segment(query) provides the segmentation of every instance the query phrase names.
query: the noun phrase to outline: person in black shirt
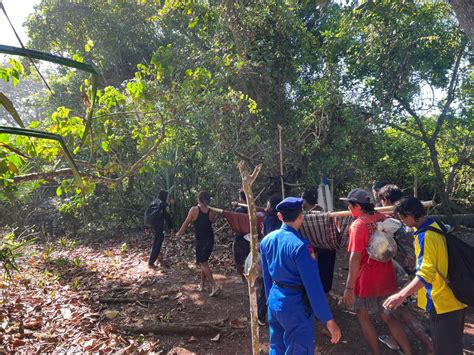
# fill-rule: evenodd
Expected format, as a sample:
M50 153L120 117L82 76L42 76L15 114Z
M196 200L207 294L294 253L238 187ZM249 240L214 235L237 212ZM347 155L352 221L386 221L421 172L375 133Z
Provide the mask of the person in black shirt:
M217 213L213 211L209 208L210 202L210 194L206 191L201 191L198 196L198 204L190 209L187 216L180 229L176 234L177 238L183 235L189 224L193 223L194 225L196 241L196 263L200 265L201 269L201 281L198 289L204 292L206 280L210 283L212 287L210 294L211 297L219 295L222 290L221 286L218 286L213 277L213 274L209 266L208 261L212 253L214 245L214 234L212 224L217 218Z
M169 229L172 230L173 226L171 218L167 210L168 205L167 201L168 197L168 191L161 190L158 195L158 199L155 203L159 205L160 212L155 220L153 225L154 233L154 237L151 252L148 263L149 268L154 268L156 259L162 266L166 266L165 265L162 252L160 255L161 248L164 240L164 222L166 221Z

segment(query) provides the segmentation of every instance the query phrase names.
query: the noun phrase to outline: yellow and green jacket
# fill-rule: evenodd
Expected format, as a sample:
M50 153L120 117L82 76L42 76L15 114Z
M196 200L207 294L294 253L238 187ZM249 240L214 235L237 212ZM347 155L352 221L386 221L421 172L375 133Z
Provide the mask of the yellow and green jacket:
M414 234L414 242L415 252L417 259L416 275L423 283L425 287L418 291L418 306L428 312L434 307L437 314L442 314L462 309L468 307L456 299L451 289L440 275L439 272L447 278L448 271L448 257L446 241L444 235L429 230ZM441 227L432 219L428 218L418 229L421 230L429 226L433 227L441 231Z

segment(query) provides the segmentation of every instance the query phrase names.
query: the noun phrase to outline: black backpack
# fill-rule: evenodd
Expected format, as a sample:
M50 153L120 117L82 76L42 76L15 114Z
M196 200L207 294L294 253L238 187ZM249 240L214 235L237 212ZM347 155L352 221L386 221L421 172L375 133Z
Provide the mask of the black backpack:
M437 222L441 228L440 230L431 226L424 227L416 231L417 234L424 232L428 230L444 235L446 240L448 256L448 272L447 279L438 270L438 273L445 281L448 284L456 298L463 303L474 307L474 248L457 237L454 234L447 230L446 226L440 222Z
M145 211L144 218L144 225L147 227L153 227L156 225L162 211L162 204L156 201L153 201Z

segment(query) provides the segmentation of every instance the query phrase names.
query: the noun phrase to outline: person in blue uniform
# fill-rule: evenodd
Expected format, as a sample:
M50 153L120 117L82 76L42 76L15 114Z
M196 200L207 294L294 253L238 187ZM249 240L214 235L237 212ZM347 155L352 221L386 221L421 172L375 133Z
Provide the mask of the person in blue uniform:
M268 300L268 317L270 332L270 354L314 354L315 342L314 315L323 323L325 323L331 335L331 341L334 345L341 339L341 332L332 315L320 279L317 261L317 255L308 240L302 238L298 231L303 221L302 204L304 199L292 197L288 197L277 205L278 216L283 222L281 228L268 234L261 242L260 246L262 270L266 295Z

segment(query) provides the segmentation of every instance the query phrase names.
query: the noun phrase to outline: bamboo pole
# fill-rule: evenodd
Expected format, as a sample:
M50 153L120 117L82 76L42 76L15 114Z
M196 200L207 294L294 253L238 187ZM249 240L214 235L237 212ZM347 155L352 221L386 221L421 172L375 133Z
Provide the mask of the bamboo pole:
M248 204L241 203L237 203L238 206L244 207L248 207ZM262 207L256 206L257 209L264 209L266 208Z
M343 211L335 212L328 213L329 217L340 217L351 216L351 213L348 209L347 211ZM377 207L376 206L375 211L382 213L391 213L395 210L395 206L386 206L384 207ZM434 201L422 201L423 207L428 208L434 206ZM318 212L314 211L310 213L320 213L322 212Z
M248 215L250 227L251 243L251 265L247 275L249 298L251 321L251 330L253 355L258 355L260 352L259 333L257 303L257 298L255 284L257 278L259 257L258 244L257 219L256 212L255 200L253 195L252 186L258 175L262 167L262 164L257 165L252 174L243 160L239 164L239 169L242 180L243 189L246 195L248 207Z
M278 124L279 140L279 150L280 170L280 176L282 195L282 199L286 198L285 197L284 181L283 176L284 171L283 170L283 157L282 138L282 126Z
M219 213L223 213L224 210L219 208L208 206L209 209L215 212Z

